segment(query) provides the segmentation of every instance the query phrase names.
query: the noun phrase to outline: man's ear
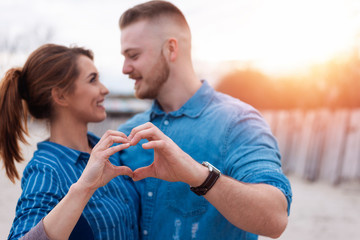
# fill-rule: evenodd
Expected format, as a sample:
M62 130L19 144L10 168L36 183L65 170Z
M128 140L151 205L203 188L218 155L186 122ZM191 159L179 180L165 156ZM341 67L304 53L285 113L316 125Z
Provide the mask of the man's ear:
M176 59L178 55L178 42L176 38L170 38L168 41L167 46L167 50L169 54L169 60L172 62L174 62Z
M53 88L52 87L51 94L52 98L54 102L55 103L61 106L67 106L68 104L67 97L66 99L64 91L57 87Z

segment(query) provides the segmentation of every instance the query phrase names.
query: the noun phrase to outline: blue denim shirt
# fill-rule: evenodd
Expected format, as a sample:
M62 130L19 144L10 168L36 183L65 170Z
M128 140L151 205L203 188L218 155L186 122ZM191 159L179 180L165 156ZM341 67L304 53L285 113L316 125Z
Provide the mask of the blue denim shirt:
M226 175L243 182L252 183L264 183L272 185L280 189L286 197L289 210L292 196L290 184L286 176L282 174L280 156L276 140L273 136L270 129L261 116L255 109L239 100L215 91L205 80L201 88L177 111L165 113L155 100L150 110L135 116L118 129L128 135L132 128L144 123L150 121L160 129L168 136L184 151L198 162L208 161ZM141 194L141 232L143 239L257 239L257 235L249 233L235 227L218 212L206 199L191 192L187 184L180 182L168 182L152 178L148 178L135 183ZM139 144L121 152L121 160L124 165L130 166L133 170L140 167L150 165L153 161L153 150L144 150L140 145L148 140L142 140Z

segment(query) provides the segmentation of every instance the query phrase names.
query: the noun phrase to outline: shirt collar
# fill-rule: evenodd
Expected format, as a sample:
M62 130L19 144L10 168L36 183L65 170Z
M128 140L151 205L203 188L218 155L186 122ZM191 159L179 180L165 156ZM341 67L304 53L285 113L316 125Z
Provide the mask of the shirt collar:
M80 160L89 159L90 155L90 154L86 152L82 152L65 146L52 142L48 141L44 141L37 144L38 150L42 150L49 151L54 154L58 157L65 160L69 161L75 164ZM97 136L90 132L88 132L88 140L91 146L94 147L99 140Z
M170 115L174 117L178 117L182 115L188 116L188 117L192 118L196 118L200 115L211 100L214 94L214 89L209 85L207 81L203 80L202 81L202 85L199 89L181 108L176 111L175 111L168 113ZM156 117L157 116L164 115L166 114L162 109L157 100L155 100L152 105L150 112L150 121Z

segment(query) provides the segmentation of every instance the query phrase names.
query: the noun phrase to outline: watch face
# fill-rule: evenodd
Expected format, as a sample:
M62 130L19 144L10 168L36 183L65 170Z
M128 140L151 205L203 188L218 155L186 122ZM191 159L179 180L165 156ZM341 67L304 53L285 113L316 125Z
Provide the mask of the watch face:
M221 174L221 172L209 163L207 162L203 162L202 165L207 167L209 170L209 174L207 178L204 182L204 183L197 187L190 187L191 191L192 191L198 195L200 196L204 195L210 190L217 180Z
M208 167L209 171L212 172L212 171L221 172L219 170L208 162L204 162L201 164L207 167Z

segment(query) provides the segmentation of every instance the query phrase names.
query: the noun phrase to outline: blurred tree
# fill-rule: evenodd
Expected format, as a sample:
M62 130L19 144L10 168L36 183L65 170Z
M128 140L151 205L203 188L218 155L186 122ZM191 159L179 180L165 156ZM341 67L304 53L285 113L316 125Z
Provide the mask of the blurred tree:
M271 102L274 95L274 89L267 76L266 76L259 71L252 69L247 69L243 70L236 70L230 73L223 77L219 83L215 88L219 91L240 99L245 102L249 103L258 108L268 108L272 106Z
M214 87L219 91L228 94L250 104L259 109L283 109L300 108L307 109L327 107L330 108L351 108L360 107L360 63L359 48L355 48L350 54L344 57L337 57L323 64L313 66L306 75L297 75L278 78L271 78L267 76L259 71L250 68L243 70L236 69L230 72L220 79L219 83Z

